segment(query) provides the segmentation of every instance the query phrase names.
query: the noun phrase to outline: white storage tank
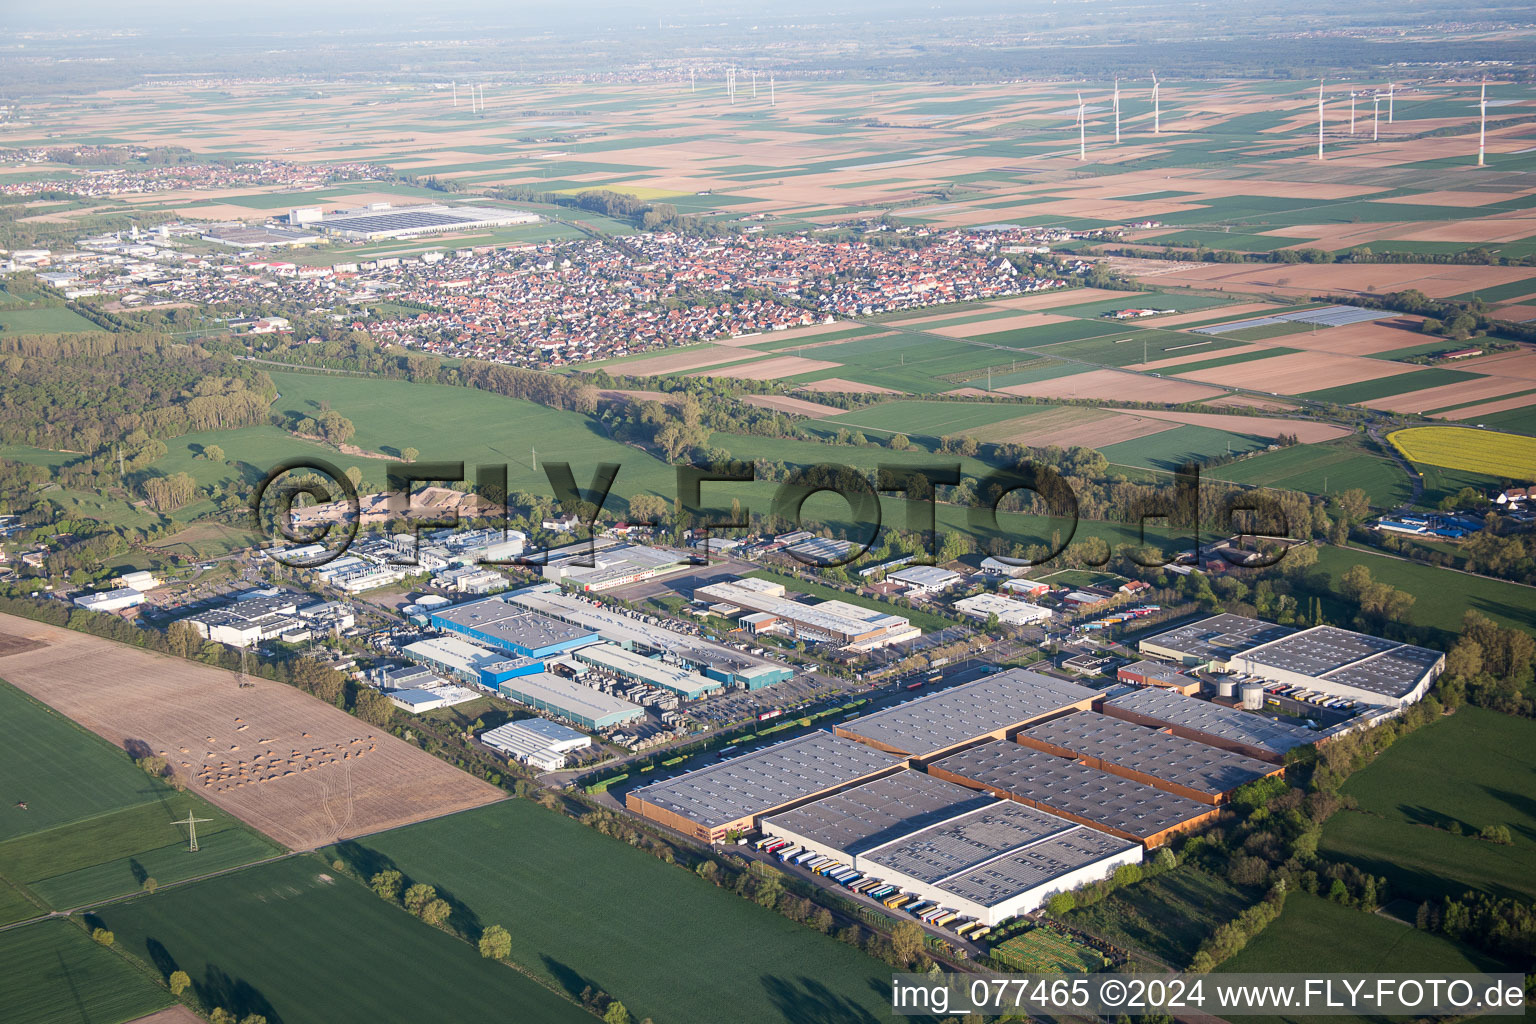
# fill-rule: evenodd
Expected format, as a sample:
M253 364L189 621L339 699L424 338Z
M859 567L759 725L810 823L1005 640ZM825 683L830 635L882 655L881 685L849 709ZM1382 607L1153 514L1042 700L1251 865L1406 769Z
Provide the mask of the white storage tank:
M1264 685L1260 682L1245 682L1240 686L1241 706L1247 710L1258 710L1263 707L1264 699Z
M1235 677L1228 676L1217 679L1217 696L1225 698L1234 698L1237 694L1237 681Z

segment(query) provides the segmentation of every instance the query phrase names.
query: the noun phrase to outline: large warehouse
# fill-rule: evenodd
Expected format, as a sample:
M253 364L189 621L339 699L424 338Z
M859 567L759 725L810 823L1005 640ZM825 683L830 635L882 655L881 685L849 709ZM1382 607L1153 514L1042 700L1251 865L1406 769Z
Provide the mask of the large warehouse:
M629 792L625 803L629 810L681 832L711 842L724 842L731 832L751 832L760 817L792 807L812 797L830 793L856 782L898 770L901 762L866 746L817 731Z
M1006 741L991 741L945 757L928 766L929 773L943 780L984 790L1153 849L1178 834L1201 825L1217 816L1217 808L1097 770L1074 761Z
M1012 669L840 724L834 728L837 734L900 756L930 758L964 744L989 738L1002 739L1027 724L1074 710L1086 710L1103 693L1025 669Z
M772 617L769 621L760 620L759 629L774 628L796 638L868 649L918 637L921 633L904 617L836 600L824 601L812 604L790 600L783 585L751 576L731 581L711 584L694 590L694 600L725 604Z
M326 214L305 220L306 226L315 227L327 234L358 241L414 237L427 234L536 223L541 218L532 212L479 206L436 204L425 204L396 208L380 202L367 209Z
M1436 651L1331 626L1315 626L1301 631L1234 614L1219 614L1140 641L1140 652L1175 661L1183 665L1239 673L1265 681L1295 686L1372 705L1399 707L1419 701L1444 668L1444 655Z
M1108 876L1119 866L1140 861L1142 847L1017 803L1000 801L911 770L857 786L763 820L763 831L817 851L923 899L992 925L1037 908L1053 894Z
M459 634L517 656L541 659L587 644L598 642L600 637L592 630L562 622L515 606L495 597L446 607L431 614L430 621L435 628Z
M739 684L753 690L789 680L794 674L789 666L732 649L596 603L590 599L563 592L551 583L500 596L509 603L594 632L625 649L668 654L680 664L694 668L710 679L729 685Z
M1232 790L1264 777L1284 773L1282 767L1095 712L1078 712L1028 728L1014 737L1019 744L1061 757L1076 759L1085 765L1209 805L1225 803Z
M1099 708L1104 714L1153 729L1166 729L1173 735L1274 764L1281 764L1286 752L1295 747L1315 742L1319 736L1305 728L1267 719L1258 714L1242 711L1161 688L1149 687L1108 699Z
M643 717L643 708L628 701L546 672L540 672L507 679L497 687L501 695L543 712L566 719L592 731L606 729Z
M640 655L611 643L597 643L577 649L572 655L578 660L625 680L642 683L674 693L685 699L697 699L722 689L722 684L685 667Z

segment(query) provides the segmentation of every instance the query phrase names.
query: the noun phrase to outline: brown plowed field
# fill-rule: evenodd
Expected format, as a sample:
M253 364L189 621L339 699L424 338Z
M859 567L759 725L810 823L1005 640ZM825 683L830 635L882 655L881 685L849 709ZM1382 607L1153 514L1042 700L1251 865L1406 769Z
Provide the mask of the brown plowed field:
M41 642L42 646L0 657L0 677L120 747L137 741L164 758L190 789L287 847L309 849L501 800L506 793L381 730L288 685L254 677L244 689L230 672L1 613L0 634Z
M1280 395L1292 395L1405 373L1419 367L1383 360L1316 352L1299 352L1236 364L1186 372L1182 376L1210 383L1268 391Z
M1270 438L1276 438L1285 435L1295 435L1301 443L1315 443L1330 440L1350 434L1351 430L1345 427L1309 420L1222 414L1192 413L1158 410L1143 410L1136 415L1181 423Z

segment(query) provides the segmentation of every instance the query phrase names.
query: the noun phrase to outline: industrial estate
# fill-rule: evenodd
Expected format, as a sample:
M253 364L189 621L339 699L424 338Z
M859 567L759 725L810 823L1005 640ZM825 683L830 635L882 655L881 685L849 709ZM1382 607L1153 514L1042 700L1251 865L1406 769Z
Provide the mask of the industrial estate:
M0 114L0 1022L283 1024L482 1019L657 1024L877 1021L892 1015L893 974L942 980L1417 971L1536 978L1536 18L1508 7L1303 5L1267 18L1201 4L962 4L942 10L825 9L353 10L339 1L292 12L16 11ZM1158 1005L1126 1020L1225 1020ZM1087 1010L1022 1013L1087 1024Z

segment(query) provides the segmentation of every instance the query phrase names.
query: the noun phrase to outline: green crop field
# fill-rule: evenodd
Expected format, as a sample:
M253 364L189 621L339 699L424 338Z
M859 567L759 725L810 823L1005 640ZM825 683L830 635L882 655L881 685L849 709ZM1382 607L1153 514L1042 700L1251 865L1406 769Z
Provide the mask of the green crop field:
M1460 573L1358 549L1323 546L1319 548L1318 567L1328 575L1333 585L1352 565L1363 564L1370 569L1374 579L1407 591L1418 597L1407 618L1411 624L1438 630L1447 647L1454 642L1465 610L1474 609L1506 625L1536 632L1536 588L1508 582Z
M92 941L78 925L62 920L51 920L0 933L0 1024L122 1024L170 1006L176 1000L120 955Z
M549 485L542 469L534 472L529 449L537 447L540 461L568 461L583 487L600 461L618 462L623 466L615 482L615 494L627 495L652 489L669 497L675 489L675 472L654 458L604 436L600 425L583 415L473 389L429 384L278 371L271 374L282 395L273 408L313 417L323 401L355 423L355 445L393 457L408 446L418 448L421 461L463 461L469 474L477 464L506 464L510 488L548 494ZM334 452L330 459L342 467L359 462Z
M1070 342L1076 342L1118 333L1122 335L1137 330L1123 323L1094 320L1073 320L986 334L977 333L971 339L984 344L1015 349L1038 349Z
M452 892L481 923L505 923L513 935L513 960L575 993L592 984L619 998L637 1019L653 1014L658 1020L709 1024L726 1019L748 1021L831 1021L873 1024L889 1015L888 997L880 995L891 969L856 951L626 845L526 801L513 800L344 844L339 854L367 873L387 865ZM678 969L691 980L680 984Z
M897 400L827 417L818 422L836 428L873 430L891 433L899 432L932 437L963 434L1000 422L1055 408L1055 406L1012 403L926 401L905 401Z
M1379 399L1467 380L1477 379L1479 375L1457 370L1438 368L1429 368L1305 393L1299 396L1314 401L1367 405Z
M1135 439L1105 446L1100 450L1112 464L1172 471L1183 463L1210 455L1254 451L1267 447L1270 443L1267 439L1206 427L1187 424Z
M999 364L1004 356L995 350L971 345L953 339L913 332L891 337L859 339L809 350L807 357L843 365L786 378L799 384L832 376L911 393L932 393L952 389L955 385L944 378L948 375Z
M1184 969L1213 928L1237 916L1253 900L1224 880L1187 864L1145 881L1119 889L1093 906L1077 908L1067 913L1062 920L1132 950L1141 950L1176 969Z
M67 909L138 890L147 877L166 883L272 856L282 849L195 795L176 791L140 770L123 752L7 684L0 684L0 805L5 809L0 835L0 878L9 884L0 889L0 923L38 914L37 900L54 909ZM210 820L199 828L200 852L189 852L183 831L171 823L190 812Z
M1290 893L1281 916L1217 969L1222 973L1312 972L1405 973L1478 972L1497 969L1497 963L1452 941L1379 915L1363 913L1301 892ZM1294 1024L1358 1022L1364 1020L1382 1021L1382 1017L1317 1016L1228 1016L1248 1024L1267 1022Z
M1259 454L1236 463L1208 470L1202 475L1232 482L1301 491L1312 494L1330 494L1353 488L1365 489L1372 505L1378 508L1394 508L1407 501L1413 491L1405 472L1394 460L1370 450L1357 438L1351 437L1318 444L1295 445L1273 452Z
M592 1024L591 1015L508 967L480 957L472 946L428 926L348 878L334 876L319 859L302 855L109 906L99 913L121 948L164 971L187 970L204 1005L223 1005L241 1016L253 1012L287 1024L376 1024L380 1021L464 1021L481 1019L490 1007L499 1007L520 1019L552 1024ZM475 868L490 884L500 884L499 876L484 874L485 865L455 854L453 861ZM515 937L526 923L511 919L506 922Z
M1354 861L1365 870L1388 878L1395 898L1436 900L1475 889L1499 896L1536 897L1536 807L1529 798L1527 781L1536 771L1536 722L1465 706L1452 715L1404 737L1347 781L1342 792L1357 801L1358 809L1339 812L1326 825L1321 848L1332 857ZM1489 825L1508 826L1514 845L1502 846L1474 838L1472 834ZM1453 822L1465 835L1445 831Z
M41 308L0 312L0 332L15 334L42 334L98 331L103 330L97 324L66 308L58 307Z

